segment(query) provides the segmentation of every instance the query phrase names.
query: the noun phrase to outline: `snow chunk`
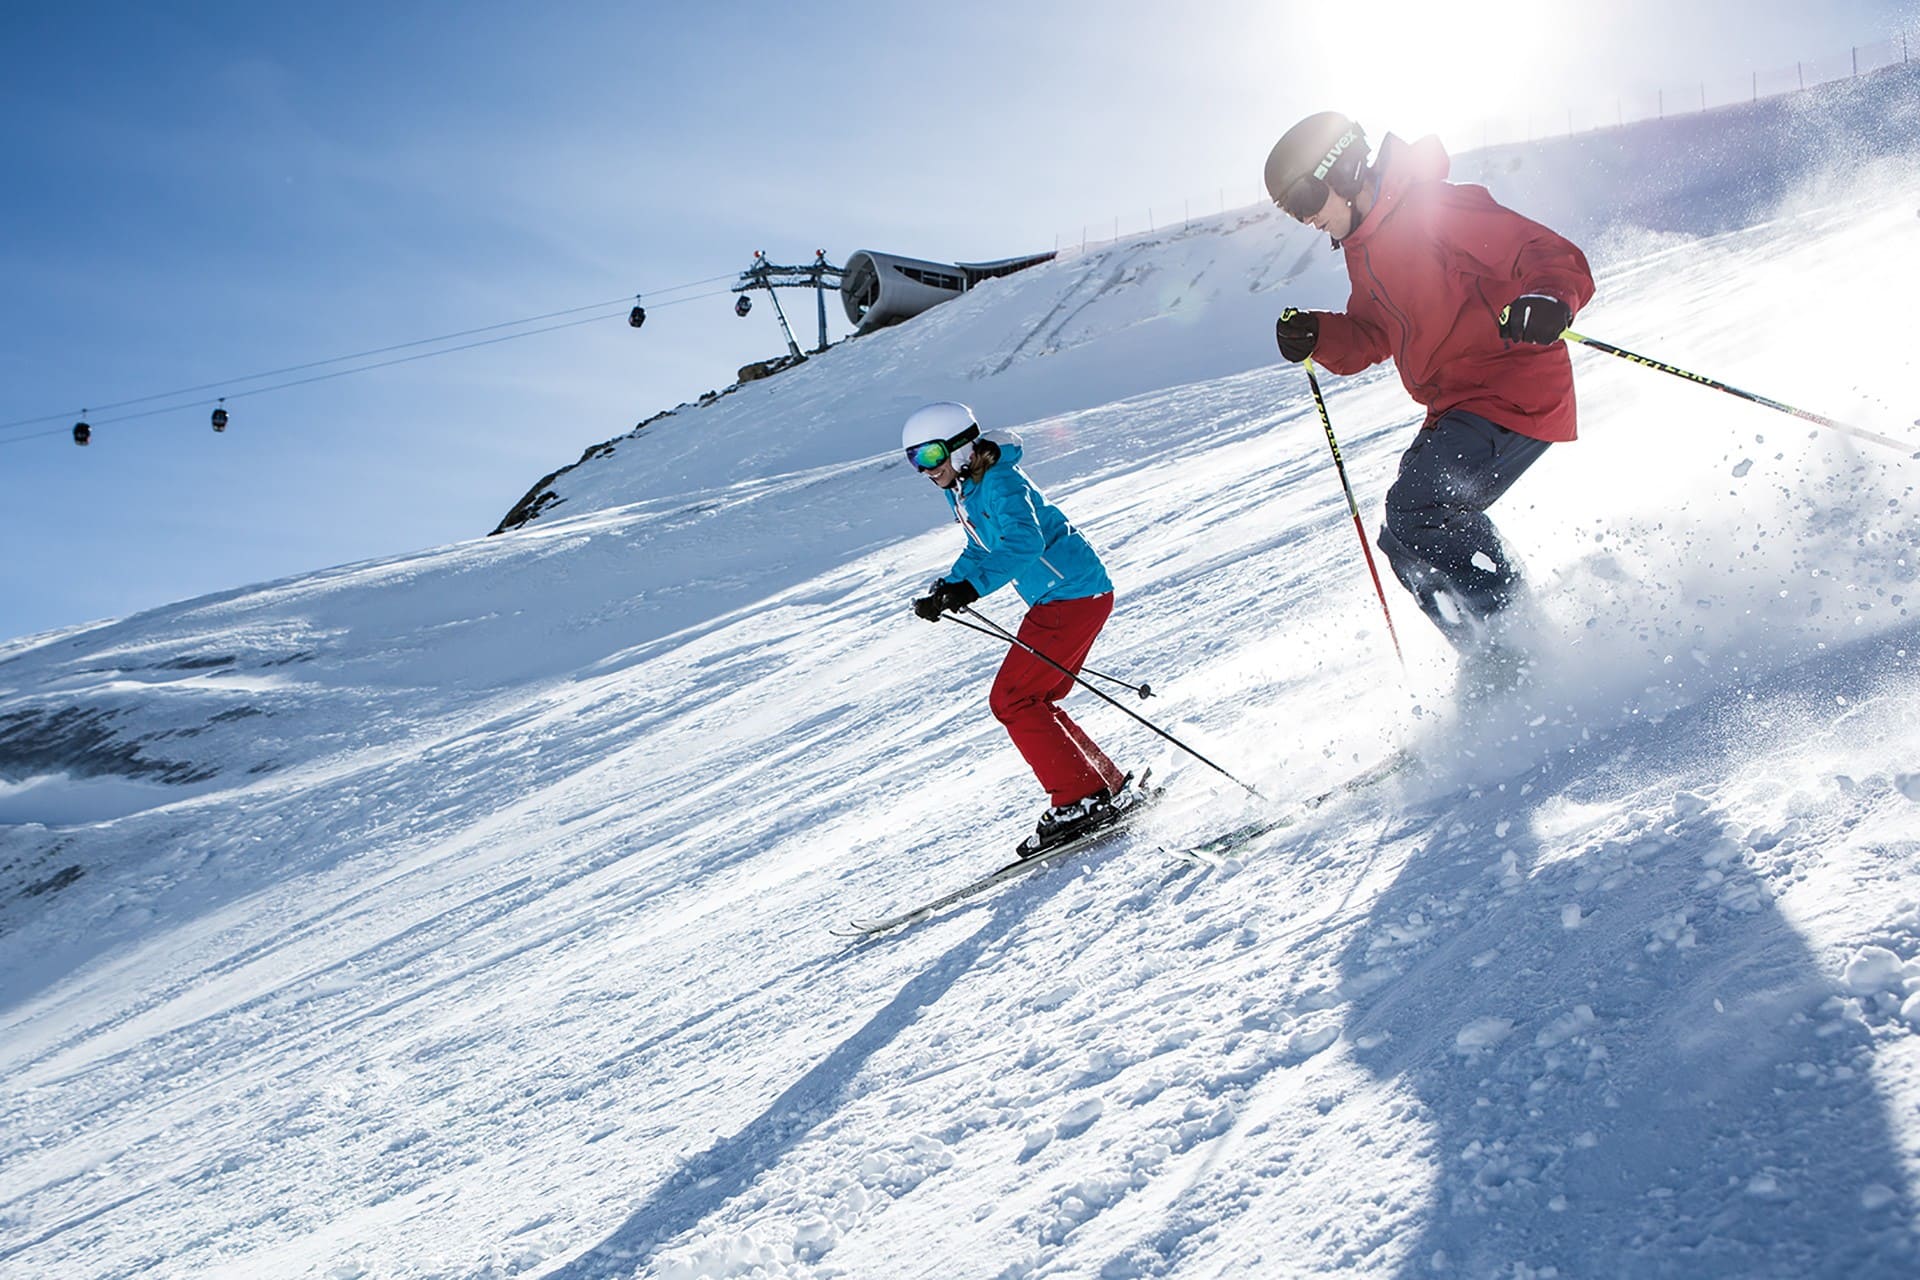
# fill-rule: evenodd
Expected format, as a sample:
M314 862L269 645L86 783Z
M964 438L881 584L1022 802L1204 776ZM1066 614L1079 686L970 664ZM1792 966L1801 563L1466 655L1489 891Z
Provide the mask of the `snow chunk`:
M1455 1043L1457 1053L1470 1054L1490 1048L1504 1040L1512 1032L1514 1025L1510 1019L1488 1016L1476 1019L1461 1029L1456 1035Z
M824 1217L814 1215L803 1219L797 1224L792 1249L794 1260L804 1262L815 1262L830 1251L839 1239L839 1230Z
M1569 930L1578 929L1581 925L1583 920L1582 909L1578 903L1564 905L1561 910L1561 921L1562 927Z
M1172 1156L1172 1149L1164 1143L1150 1142L1134 1150L1129 1154L1128 1161L1130 1167L1138 1173L1150 1173L1162 1167Z
M1899 1197L1891 1188L1879 1183L1872 1183L1863 1188L1860 1195L1860 1202L1863 1209L1870 1211L1876 1211L1895 1203Z
M1920 991L1908 996L1900 1008L1899 1015L1907 1024L1916 1030L1920 1030Z
M953 1166L954 1158L946 1143L928 1135L918 1133L908 1141L905 1150L870 1151L859 1161L858 1172L860 1179L867 1187L883 1191L894 1197L904 1196L929 1178Z
M1703 864L1711 868L1718 868L1744 857L1746 846L1739 841L1726 836L1721 836L1714 839L1703 851L1701 857Z
M1711 806L1708 799L1696 793L1688 791L1677 792L1672 805L1674 815L1681 819L1695 817L1705 812Z
M1846 966L1843 977L1847 990L1858 995L1869 995L1898 988L1904 977L1904 961L1892 951L1880 946L1868 946L1858 951Z
M664 1280L710 1280L773 1273L778 1263L774 1249L761 1243L747 1232L719 1240L706 1242L686 1249L675 1251L656 1259L654 1274Z
M1093 1124L1104 1113L1104 1104L1101 1099L1094 1097L1083 1100L1069 1109L1054 1126L1059 1135L1069 1137L1075 1136Z
M1297 1031L1290 1037L1286 1053L1287 1060L1291 1062L1305 1059L1319 1053L1337 1041L1340 1035L1339 1026L1328 1025L1316 1028Z
M1537 1034L1535 1040L1536 1047L1547 1050L1588 1031L1596 1025L1597 1019L1591 1007L1585 1004L1580 1004L1550 1023Z
M1052 1010L1066 1003L1076 994L1077 985L1070 981L1063 981L1033 996L1029 1002L1036 1010Z
M1920 773L1895 773L1893 781L1897 790L1908 799L1920 803Z
M1731 473L1734 478L1743 478L1748 474L1753 465L1753 459L1744 459L1733 468Z

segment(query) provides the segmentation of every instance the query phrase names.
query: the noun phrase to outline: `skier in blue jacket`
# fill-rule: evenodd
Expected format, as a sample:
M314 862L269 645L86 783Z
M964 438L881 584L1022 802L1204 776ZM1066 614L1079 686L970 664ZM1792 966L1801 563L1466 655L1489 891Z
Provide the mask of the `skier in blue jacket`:
M1112 820L1136 798L1121 770L1059 706L1113 608L1113 584L1092 545L1018 467L1024 449L1012 433L983 434L968 405L938 401L911 414L903 429L902 444L914 465L942 491L967 543L950 570L913 604L919 617L933 622L1010 583L1030 607L1017 633L1022 646L1011 647L994 681L989 706L1032 769L1051 802L1021 852L1036 853L1087 828ZM1041 653L1057 667L1026 651Z

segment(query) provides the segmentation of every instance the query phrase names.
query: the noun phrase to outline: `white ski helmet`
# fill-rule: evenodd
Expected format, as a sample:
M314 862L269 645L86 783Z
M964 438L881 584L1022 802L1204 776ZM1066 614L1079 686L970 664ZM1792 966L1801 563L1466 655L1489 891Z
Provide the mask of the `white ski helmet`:
M970 459L973 442L981 435L971 407L959 402L943 401L924 406L909 416L902 429L902 446L916 466L924 470L931 470L950 457L956 469L964 469ZM941 449L930 449L937 444Z

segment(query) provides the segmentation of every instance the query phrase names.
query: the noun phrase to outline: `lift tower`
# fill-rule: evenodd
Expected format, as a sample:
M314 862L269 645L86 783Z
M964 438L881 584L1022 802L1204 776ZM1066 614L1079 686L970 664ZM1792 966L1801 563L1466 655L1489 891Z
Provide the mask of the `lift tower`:
M762 251L755 250L753 264L743 272L731 291L743 295L735 311L744 317L751 305L747 296L752 290L765 289L778 315L792 357L803 360L806 355L797 344L775 291L779 288L813 288L816 293L819 341L814 353L824 351L828 345L825 294L829 286L837 292L844 270L827 262L823 250L817 250L814 262L805 266L786 266L770 263Z

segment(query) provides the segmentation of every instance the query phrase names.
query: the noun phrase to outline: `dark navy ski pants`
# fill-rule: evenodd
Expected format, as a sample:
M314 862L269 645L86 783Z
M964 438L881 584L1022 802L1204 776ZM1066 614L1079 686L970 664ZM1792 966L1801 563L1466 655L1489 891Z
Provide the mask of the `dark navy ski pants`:
M1455 409L1421 432L1402 457L1397 479L1386 496L1386 519L1377 541L1397 577L1456 648L1478 644L1481 623L1511 603L1521 579L1486 511L1545 450L1549 443L1501 427L1475 414Z

